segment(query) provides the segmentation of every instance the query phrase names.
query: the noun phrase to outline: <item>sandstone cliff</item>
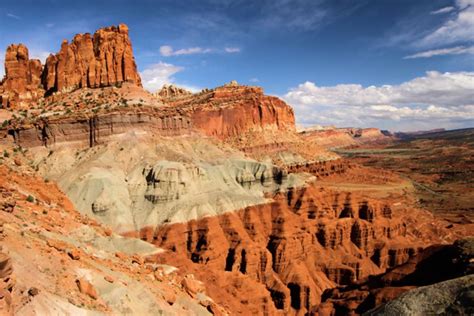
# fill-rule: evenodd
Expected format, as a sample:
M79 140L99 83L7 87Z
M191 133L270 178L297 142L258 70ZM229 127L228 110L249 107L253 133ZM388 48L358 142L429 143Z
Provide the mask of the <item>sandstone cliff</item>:
M131 82L141 87L141 80L138 73L133 54L132 47L128 34L128 28L124 23L118 26L106 27L95 32L92 37L89 33L76 35L71 43L64 41L61 46L60 52L55 55L51 55L47 58L43 75L43 85L48 92L63 91L68 91L79 88L89 87L94 88L113 85L125 82Z
M137 70L128 33L128 28L124 23L118 26L106 27L95 32L92 37L89 33L76 35L71 43L64 40L59 53L48 56L44 68L39 60L29 60L28 49L23 44L11 45L7 48L5 60L5 76L0 86L1 102L2 107L21 108L28 108L39 98L54 92L63 92L86 87L93 88L118 85L125 81L141 87L141 80Z
M29 60L29 53L27 47L22 44L16 45L12 44L7 48L5 56L5 76L3 80L0 84L0 103L2 107L12 107L16 106L23 109L28 107L29 103L40 97L45 92L41 85L41 80L42 66L40 61L36 59Z
M183 97L176 100L171 100L164 103L175 107L190 109L193 125L207 135L224 139L232 136L236 136L251 130L255 130L259 131L270 128L289 131L294 131L295 122L293 109L283 101L276 97L264 95L262 88L258 87L238 85L237 83L229 84L210 90L205 90L200 93Z
M61 110L63 115L52 116L42 115L26 120L12 120L8 128L16 143L25 147L30 147L44 145L48 146L63 142L76 141L91 146L104 142L111 136L125 133L132 129L144 131L152 135L183 135L196 132L222 139L239 136L250 131L258 133L268 130L294 133L294 115L291 107L276 97L265 95L260 87L236 86L225 86L195 94L180 93L181 97L157 99L141 88L135 86L130 90L126 84L122 88L108 87L101 89L81 89L70 93L51 96L46 101L45 108L52 110ZM82 111L70 111L73 106Z
M423 248L427 240L439 238L427 227L423 227L430 217L429 213L405 208L395 203L389 204L352 193L336 192L315 186L291 190L271 196L274 202L248 207L243 210L180 224L169 225L141 230L139 237L171 251L155 256L159 263L171 260L180 268L194 273L205 281L210 295L219 302L226 302L236 314L272 314L303 314L317 308L324 290L340 285L346 286L406 262ZM235 299L232 293L239 293Z

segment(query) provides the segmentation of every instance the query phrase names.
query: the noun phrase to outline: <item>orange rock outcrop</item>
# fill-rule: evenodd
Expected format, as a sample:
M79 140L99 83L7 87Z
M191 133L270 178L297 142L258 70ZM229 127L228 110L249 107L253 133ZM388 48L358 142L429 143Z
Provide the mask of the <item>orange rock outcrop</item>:
M144 130L152 134L163 135L182 135L197 131L209 136L213 136L220 139L239 136L249 131L259 132L265 130L294 131L294 114L292 108L283 101L276 97L264 95L263 91L260 87L238 86L224 86L196 94L185 94L179 98L166 99L165 106L157 107L138 106L134 107L124 106L117 100L109 102L116 104L113 108L86 114L77 111L65 116L35 118L28 124L22 123L18 125L13 121L8 132L17 144L26 147L32 147L70 141L80 141L91 146L99 144L109 136L125 133L131 129ZM58 95L54 103L60 103L69 96L77 94L75 98L68 98L68 103L77 104L84 102L82 89L72 93ZM116 97L113 87L101 89L101 99Z
M277 194L272 197L274 202L257 206L252 206L240 211L181 224L166 225L158 228L145 228L139 233L141 238L171 251L157 256L155 260L172 263L186 271L191 272L205 282L209 294L218 302L227 304L234 313L273 314L290 314L310 312L320 304L324 290L341 285L348 285L406 262L423 248L431 238L438 238L427 228L424 232L419 229L430 216L427 212L410 210L393 203L366 198L354 193L337 192L314 186Z
M131 42L128 33L128 28L124 23L118 26L106 27L95 32L92 37L89 33L76 35L71 43L64 41L61 46L60 52L55 55L51 55L47 58L43 75L43 85L47 91L69 91L74 89L87 87L94 88L114 85L124 82L131 82L141 87L141 80L137 70L133 54Z
M209 136L213 136L223 139L241 134L251 130L261 130L265 128L275 128L281 130L295 131L295 121L293 109L283 101L276 97L265 95L262 88L258 87L240 85L234 82L211 90L204 90L200 93L165 102L167 104L175 107L188 109L194 126Z
M28 108L35 101L47 94L55 92L63 92L85 87L94 88L116 85L126 82L141 86L141 80L138 73L128 32L128 28L124 23L118 26L106 27L95 32L92 37L89 33L76 35L70 44L65 39L58 54L48 56L44 68L39 60L30 60L27 47L22 44L16 45L12 44L7 48L5 60L5 76L0 85L1 107L22 108Z
M44 93L41 84L41 80L42 66L40 61L36 59L29 59L29 53L27 47L22 44L17 45L13 44L7 48L5 56L5 76L0 85L0 101L2 107L11 107L16 106L20 108L28 108L29 102L34 101Z
M178 87L173 85L169 85L165 84L160 90L155 93L155 97L156 96L163 99L169 99L178 98L184 96L188 96L192 94L191 92L186 90L186 89Z

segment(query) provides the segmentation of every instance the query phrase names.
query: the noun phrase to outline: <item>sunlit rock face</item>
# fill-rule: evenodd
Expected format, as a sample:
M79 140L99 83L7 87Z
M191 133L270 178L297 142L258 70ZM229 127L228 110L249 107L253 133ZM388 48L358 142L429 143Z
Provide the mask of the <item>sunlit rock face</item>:
M124 82L131 82L141 87L141 80L135 62L131 42L128 35L128 28L124 23L118 26L107 27L97 30L92 37L89 33L83 34L77 34L71 42L63 41L60 51L55 55L51 55L47 58L43 75L43 83L45 90L53 92L58 91L69 91L74 89L87 87L94 88L114 85Z
M27 109L30 103L38 99L44 92L41 83L42 66L40 60L34 59L29 59L29 52L26 46L22 44L12 44L6 49L5 58L5 76L0 85L0 97L2 107Z
M98 30L92 35L88 33L76 35L70 44L66 39L62 44L60 50L56 55L51 54L43 67L40 60L34 59L30 60L27 47L22 44L12 44L7 48L5 56L5 76L0 85L1 106L19 109L26 109L30 107L40 98L55 92L66 92L81 88L96 88L117 85L126 82L141 87L141 80L136 66L131 43L128 33L128 27L124 24L103 28Z

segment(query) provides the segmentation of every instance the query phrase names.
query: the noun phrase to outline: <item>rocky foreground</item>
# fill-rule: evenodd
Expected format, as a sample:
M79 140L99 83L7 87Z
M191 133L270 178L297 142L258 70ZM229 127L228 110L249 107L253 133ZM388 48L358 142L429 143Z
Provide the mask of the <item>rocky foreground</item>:
M30 59L25 45L10 45L6 52L5 77L1 82L0 137L0 216L2 247L0 255L0 306L4 314L191 314L322 315L377 314L470 313L472 290L472 222L453 223L435 215L419 204L414 183L397 172L361 165L349 157L343 158L332 150L366 145L383 146L395 140L376 129L327 129L296 131L293 109L279 98L265 95L262 88L231 83L194 93L169 85L154 93L142 89L126 25L101 29L94 34L77 34L71 43L64 41L59 52L47 58L46 64ZM437 298L436 308L418 306L425 293Z

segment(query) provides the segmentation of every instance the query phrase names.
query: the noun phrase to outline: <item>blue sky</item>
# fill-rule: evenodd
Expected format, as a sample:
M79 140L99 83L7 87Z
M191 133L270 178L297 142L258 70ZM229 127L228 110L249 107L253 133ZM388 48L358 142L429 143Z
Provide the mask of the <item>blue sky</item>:
M267 93L281 97L294 106L299 125L373 126L395 130L412 130L441 127L450 128L474 126L474 0L283 0L239 1L225 0L179 1L18 1L3 1L0 5L0 51L11 43L23 42L29 47L31 56L43 59L51 52L57 52L63 39L71 39L75 33L94 32L97 28L120 23L128 24L137 63L146 87L153 91L164 83L172 83L196 90L206 87L215 87L231 80L243 83L263 86Z

